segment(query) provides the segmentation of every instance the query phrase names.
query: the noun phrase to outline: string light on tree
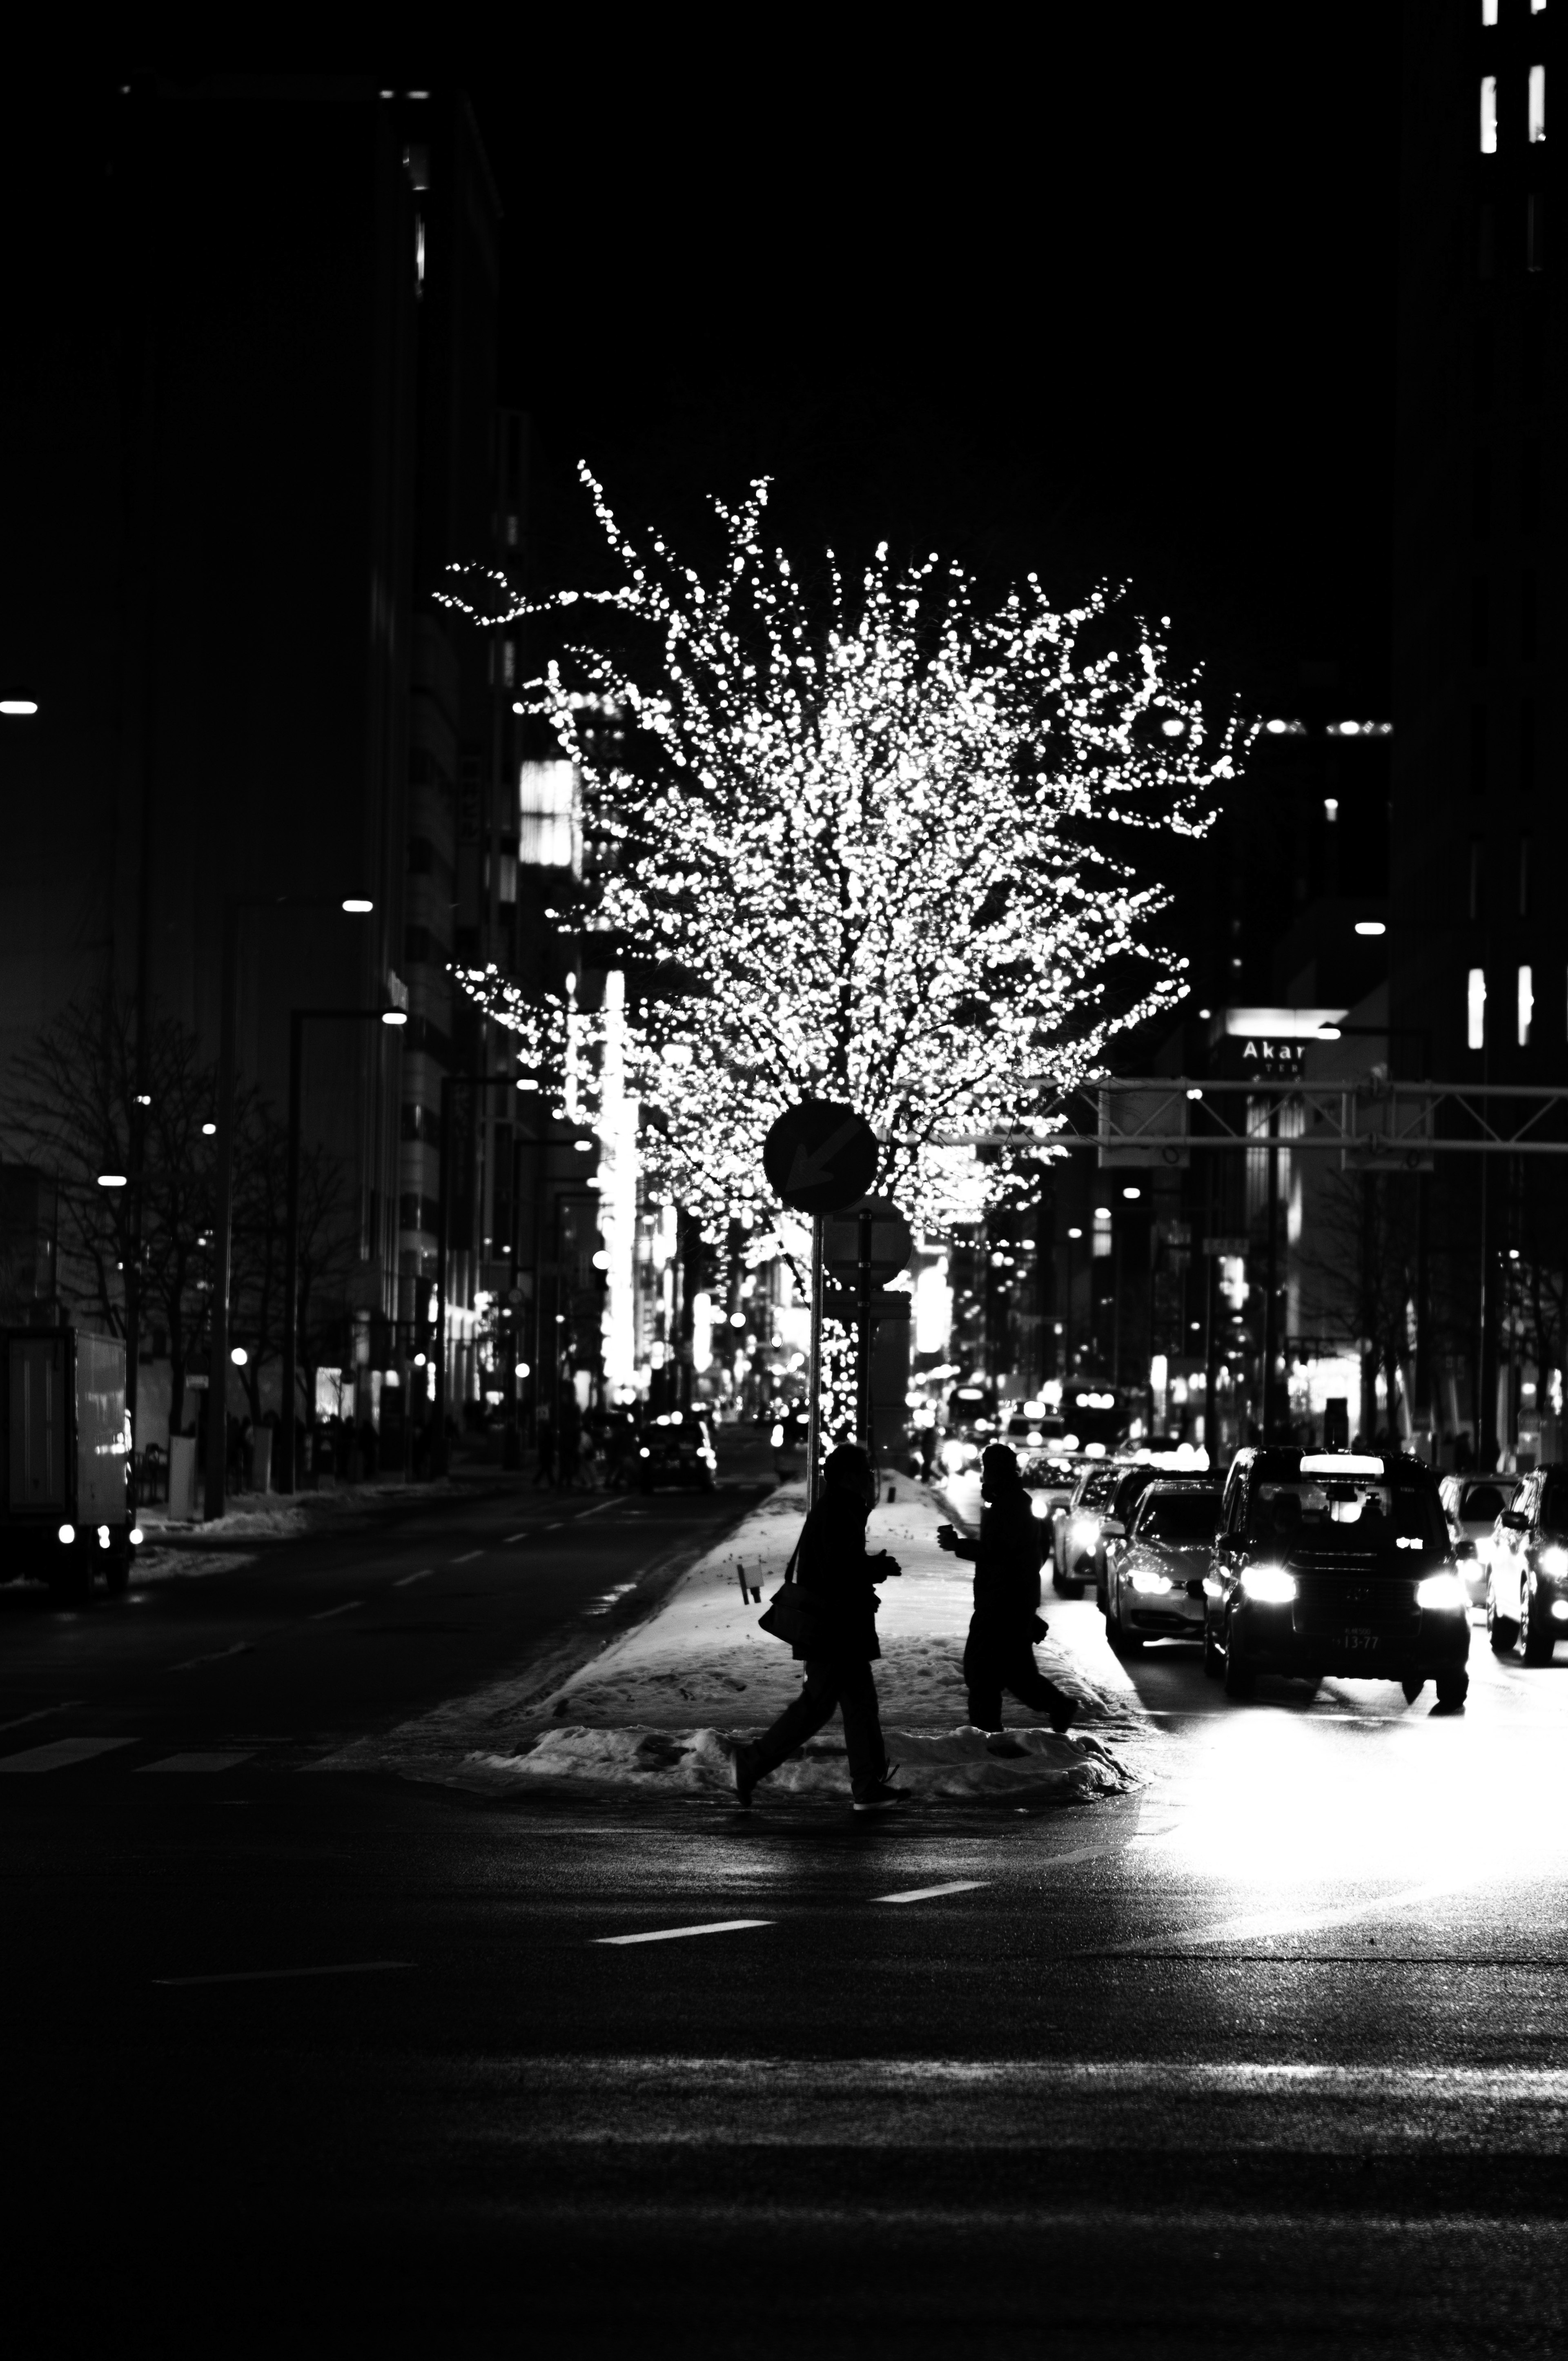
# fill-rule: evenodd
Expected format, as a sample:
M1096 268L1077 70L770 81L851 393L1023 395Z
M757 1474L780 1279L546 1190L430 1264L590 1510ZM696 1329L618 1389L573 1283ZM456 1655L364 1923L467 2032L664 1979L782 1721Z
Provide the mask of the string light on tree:
M942 1135L1031 1129L1030 1164L1050 1150L1026 1077L1046 1069L1066 1088L1098 1071L1110 1038L1185 997L1184 963L1161 953L1156 924L1169 896L1135 861L1138 831L1202 832L1216 783L1233 775L1242 730L1206 719L1195 681L1174 677L1166 636L1109 588L1058 609L1034 576L990 605L956 565L892 563L885 547L852 578L833 561L810 587L762 537L765 481L736 506L715 500L726 554L707 575L623 530L585 468L599 524L628 577L620 590L519 604L499 574L462 568L444 602L488 626L548 613L563 631L559 652L524 694L579 768L589 851L577 921L689 981L688 997L628 1001L624 1082L653 1116L642 1145L651 1186L710 1221L766 1207L761 1140L784 1107L811 1094L853 1104L887 1141L880 1183L922 1225L972 1218L1018 1188L1023 1158L1007 1149L981 1164ZM493 971L455 971L478 1005L519 1034L521 1062L592 1099L593 1018L554 1001L532 1005Z

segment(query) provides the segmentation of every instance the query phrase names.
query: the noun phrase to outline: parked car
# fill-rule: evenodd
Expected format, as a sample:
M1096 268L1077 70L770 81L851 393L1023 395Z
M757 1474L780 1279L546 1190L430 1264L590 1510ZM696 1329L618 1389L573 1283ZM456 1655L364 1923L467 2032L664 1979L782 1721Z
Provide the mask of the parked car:
M1093 1580L1102 1513L1121 1471L1111 1462L1094 1462L1085 1466L1066 1510L1055 1520L1053 1559L1053 1588L1064 1598L1080 1597L1087 1579Z
M1201 1642L1203 1633L1205 1581L1210 1570L1222 1496L1218 1478L1203 1483L1160 1478L1146 1488L1135 1510L1124 1548L1116 1552L1108 1576L1106 1636L1113 1653L1123 1656L1141 1651L1146 1640L1170 1638Z
M1510 1475L1455 1475L1445 1477L1439 1487L1460 1570L1467 1583L1473 1604L1486 1605L1488 1565L1496 1524L1504 1510L1514 1504L1521 1479Z
M646 1423L637 1455L639 1490L649 1493L660 1485L676 1485L710 1493L717 1486L717 1458L709 1422L702 1412L678 1411L659 1414Z
M1568 1467L1553 1465L1534 1472L1517 1485L1511 1504L1500 1510L1489 1556L1486 1599L1487 1631L1495 1653L1518 1652L1527 1664L1541 1665L1551 1662L1558 1639L1568 1636Z
M1259 1673L1280 1673L1315 1680L1332 1675L1396 1680L1410 1702L1431 1679L1441 1707L1462 1706L1468 1691L1469 1598L1456 1564L1436 1479L1426 1465L1404 1454L1310 1453L1293 1446L1248 1447L1237 1454L1225 1483L1222 1527L1205 1589L1204 1667L1235 1699L1250 1696Z

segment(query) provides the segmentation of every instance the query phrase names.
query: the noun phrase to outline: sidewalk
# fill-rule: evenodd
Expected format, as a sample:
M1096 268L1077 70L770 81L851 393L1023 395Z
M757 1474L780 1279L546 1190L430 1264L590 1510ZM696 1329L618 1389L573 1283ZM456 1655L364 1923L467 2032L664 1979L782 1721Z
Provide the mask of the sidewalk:
M515 1788L521 1781L715 1796L732 1795L731 1744L763 1729L798 1691L801 1670L787 1649L758 1629L759 1604L741 1596L740 1574L767 1599L781 1579L804 1515L804 1487L782 1487L680 1579L660 1609L523 1715L509 1713L505 1683L392 1734L387 1765L469 1784ZM968 1726L960 1662L970 1613L972 1567L941 1552L935 1536L947 1510L916 1483L900 1480L873 1513L867 1541L895 1554L905 1574L883 1586L877 1678L884 1731L903 1783L922 1798L1000 1798L1018 1805L1124 1792L1135 1776L1092 1733L1092 1723L1116 1710L1051 1642L1040 1650L1041 1669L1081 1703L1080 1724L1060 1738L1014 1707L1017 1722L1001 1741ZM841 1728L837 1720L758 1791L761 1808L770 1797L831 1796L842 1804L849 1792ZM438 1721L445 1767L432 1760ZM470 1733L468 1752L456 1752L464 1728Z

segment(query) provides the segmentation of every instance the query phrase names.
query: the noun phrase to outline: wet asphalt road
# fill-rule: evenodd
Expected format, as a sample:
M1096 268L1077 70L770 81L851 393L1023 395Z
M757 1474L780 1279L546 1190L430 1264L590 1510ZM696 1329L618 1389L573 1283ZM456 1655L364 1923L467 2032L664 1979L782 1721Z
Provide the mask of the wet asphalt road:
M1120 1802L1027 1815L927 1806L870 1822L824 1803L756 1810L492 1796L311 1770L316 1746L422 1706L452 1678L434 1631L414 1668L361 1671L396 1646L343 1635L356 1615L396 1616L389 1598L312 1623L370 1580L340 1542L270 1597L277 1620L206 1677L257 1683L226 1709L151 1708L150 1609L94 1625L97 1651L144 1650L70 1727L133 1741L1 1784L10 2312L19 2351L100 2350L142 2323L170 2350L509 2353L565 2343L590 2352L952 2354L996 2342L1072 2353L1557 2353L1563 2345L1568 1959L1562 1770L1568 1756L1568 1650L1549 1671L1493 1663L1477 1631L1470 1708L1447 1719L1374 1686L1262 1686L1254 1705L1227 1708L1186 1651L1153 1651L1128 1675L1108 1656L1090 1603L1052 1604L1051 1621L1113 1705L1107 1733L1148 1781ZM648 1548L606 1512L544 1538L533 1576L579 1616ZM488 1613L477 1540L521 1527L475 1502L420 1620ZM219 1771L142 1776L159 1747L236 1753L250 1720L280 1741ZM43 1627L21 1620L2 1643L38 1679ZM52 1723L0 1733L0 1763L51 1739ZM200 1638L223 1632L222 1585L206 1576ZM527 1648L562 1645L562 1620L543 1617Z

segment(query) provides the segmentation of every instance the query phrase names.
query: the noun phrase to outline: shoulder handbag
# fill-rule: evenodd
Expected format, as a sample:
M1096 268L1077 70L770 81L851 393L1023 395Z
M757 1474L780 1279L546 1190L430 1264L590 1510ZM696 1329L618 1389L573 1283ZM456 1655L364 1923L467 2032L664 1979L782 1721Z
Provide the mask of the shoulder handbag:
M761 1629L787 1645L806 1649L824 1639L824 1608L817 1597L792 1578L800 1554L801 1543L798 1539L786 1567L784 1580L758 1620Z

